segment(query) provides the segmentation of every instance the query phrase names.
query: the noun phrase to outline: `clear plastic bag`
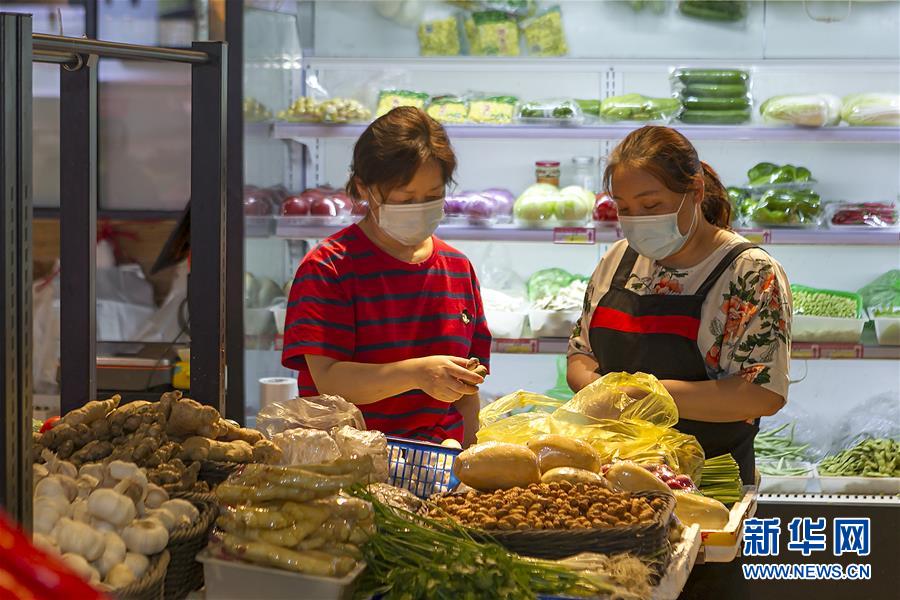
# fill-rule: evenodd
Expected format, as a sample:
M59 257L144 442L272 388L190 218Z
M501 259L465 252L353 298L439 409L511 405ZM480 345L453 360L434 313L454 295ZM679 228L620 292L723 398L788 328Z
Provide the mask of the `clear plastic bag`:
M892 269L858 290L859 295L862 297L863 306L867 308L882 307L886 309L896 307L900 307L900 269Z
M616 122L651 122L665 124L678 115L682 109L681 101L676 98L653 98L638 94L628 94L621 96L607 98L602 101L599 108L599 117L605 121Z
M520 104L516 112L517 120L524 123L547 124L562 125L583 123L584 117L580 106L574 99L553 99L549 100L526 102Z
M379 95L376 113L376 117L380 117L394 109L401 106L410 106L424 110L430 96L426 93L409 90L395 89L384 89Z
M315 73L309 73L306 77L306 95L297 98L284 110L277 112L277 119L290 122L315 122L338 123L363 122L368 121L372 115L371 111L361 102L355 98L332 96L323 86Z
M750 220L756 224L771 227L795 227L802 226L813 227L818 225L822 217L822 208L820 198L816 192L809 190L769 190L763 194L759 201L754 205L749 215Z
M374 468L373 480L383 482L388 480L388 449L386 436L381 431L363 431L353 427L345 425L333 431L333 436L342 458L347 459L356 456L371 456Z
M516 113L518 98L514 96L504 95L496 95L472 94L469 103L468 121L477 124L506 124L511 123Z
M851 406L844 416L837 420L830 453L835 453L855 446L861 441L871 438L884 438L900 440L900 407L897 402L897 397L890 393L885 393L872 397L861 403Z
M745 23L748 10L748 4L746 0L679 0L678 5L678 12L685 17L713 24L728 25L734 26Z
M331 463L342 457L342 453L336 442L328 432L316 429L300 428L292 428L276 434L271 437L272 441L282 450L282 459L279 464L286 465L313 465Z
M539 14L522 21L521 26L527 51L529 55L545 57L564 56L569 53L562 21L562 13L559 6L554 6Z
M426 113L440 123L464 123L468 121L469 104L467 98L453 95L443 95L431 98L426 109Z
M851 126L900 126L900 94L871 93L869 94L859 94L848 96L843 99L843 106L840 117Z
M459 20L455 15L447 15L439 18L435 18L421 22L418 28L418 37L421 56L455 56L461 54L461 34Z
M508 419L516 415L523 416L533 413L537 413L541 415L546 415L553 412L562 405L564 401L534 393L520 390L496 400L482 409L479 414L480 427L484 428L504 419ZM548 430L542 433L549 433Z
M289 429L306 428L327 431L346 425L362 430L367 429L361 412L355 405L338 396L321 395L307 398L296 398L283 402L272 402L261 410L257 416L257 428L270 438Z
M841 100L836 96L829 94L811 94L809 95L791 95L777 96L767 99L760 107L760 113L765 124L809 127L837 126L841 119Z
M474 55L497 56L516 56L520 55L518 25L515 18L507 12L493 10L474 12L471 17L465 21L464 27L468 43L469 54Z

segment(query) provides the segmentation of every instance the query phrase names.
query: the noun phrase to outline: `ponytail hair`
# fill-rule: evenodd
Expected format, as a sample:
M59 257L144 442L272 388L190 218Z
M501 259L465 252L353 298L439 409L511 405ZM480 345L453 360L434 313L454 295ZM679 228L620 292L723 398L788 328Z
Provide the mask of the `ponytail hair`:
M611 194L612 178L616 170L621 167L635 168L646 170L672 191L681 194L694 190L702 179L704 186L704 197L701 204L701 210L705 219L710 223L724 229L730 229L732 210L726 190L715 170L700 159L694 146L677 130L661 126L646 126L632 132L623 139L609 156L603 178L603 187L607 194Z

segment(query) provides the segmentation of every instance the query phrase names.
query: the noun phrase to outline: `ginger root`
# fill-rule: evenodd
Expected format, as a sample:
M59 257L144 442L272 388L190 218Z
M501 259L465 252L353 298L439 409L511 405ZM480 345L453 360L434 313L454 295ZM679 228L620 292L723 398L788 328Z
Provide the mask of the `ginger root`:
M182 445L182 457L195 461L207 460L225 462L250 462L253 458L253 448L246 442L240 440L225 442L214 440L198 436L193 436L184 441Z
M224 432L224 426L219 424L220 416L217 410L210 406L205 406L194 400L185 398L173 402L167 424L166 431L171 436L187 438L193 436L201 436L214 439Z
M252 451L252 460L255 462L270 464L276 464L280 462L283 455L282 450L272 442L265 439L257 441L253 446Z

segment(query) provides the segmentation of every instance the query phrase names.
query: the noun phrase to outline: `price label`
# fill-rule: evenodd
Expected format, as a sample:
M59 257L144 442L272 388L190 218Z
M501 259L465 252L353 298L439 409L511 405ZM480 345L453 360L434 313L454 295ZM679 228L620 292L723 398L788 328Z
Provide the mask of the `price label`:
M791 357L795 359L818 359L821 355L821 348L816 344L806 344L796 343L792 345Z
M580 244L591 245L596 243L596 230L591 227L562 227L553 229L553 244Z
M493 352L500 353L527 354L533 354L538 352L538 339L495 339L493 346Z
M745 230L738 230L738 233L744 237L750 242L758 244L767 244L772 242L772 233L770 230L756 229L747 229Z
M849 346L837 345L824 348L825 354L828 358L837 359L858 359L863 357L864 351L862 345L855 345Z
M274 340L274 349L278 351L283 350L284 338L282 334L276 334Z

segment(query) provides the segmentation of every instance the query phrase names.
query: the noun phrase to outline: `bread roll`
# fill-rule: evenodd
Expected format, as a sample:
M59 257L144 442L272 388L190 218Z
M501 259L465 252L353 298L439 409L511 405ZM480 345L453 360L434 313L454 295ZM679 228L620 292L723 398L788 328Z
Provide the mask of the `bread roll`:
M473 446L459 454L454 462L453 471L457 478L465 484L479 491L491 491L516 487L525 487L531 484L540 482L540 472L537 458L533 452L524 446L515 444L496 442L488 442Z
M597 452L588 444L580 440L555 434L547 434L538 436L527 443L528 448L538 457L539 467L542 473L560 467L571 467L596 472L600 469L601 461Z
M566 482L574 484L580 483L600 485L607 489L611 488L608 482L599 474L584 469L568 467L557 467L544 472L541 478L541 483Z

